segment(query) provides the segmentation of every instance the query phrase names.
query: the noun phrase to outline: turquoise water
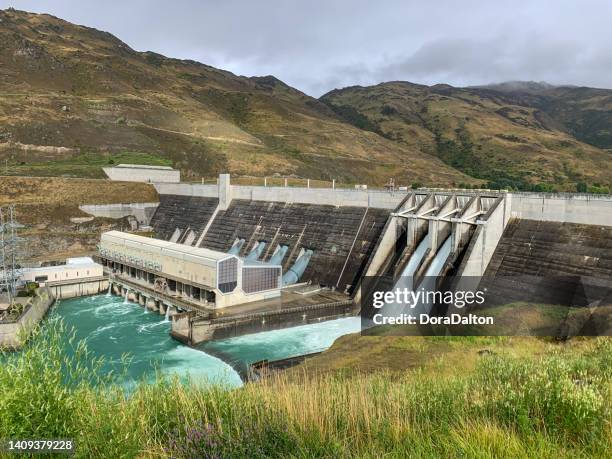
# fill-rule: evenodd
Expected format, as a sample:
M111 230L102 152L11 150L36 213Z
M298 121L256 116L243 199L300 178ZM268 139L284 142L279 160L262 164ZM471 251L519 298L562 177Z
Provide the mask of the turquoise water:
M127 385L141 379L149 379L155 376L156 369L166 375L176 374L181 377L211 383L219 383L235 386L242 384L239 375L228 365L218 358L180 344L169 336L170 323L157 313L145 312L144 308L134 303L124 303L123 297L98 295L59 301L53 308L51 316L61 318L68 327L74 328L77 339L86 339L88 348L97 357L101 356L105 358L104 370L119 372L123 370L122 357L127 353L129 357L126 378L120 382Z
M329 347L337 337L360 330L360 318L348 318L244 336L205 344L198 350L184 346L169 336L170 323L157 313L145 312L144 308L134 303L124 303L123 297L99 295L59 301L52 309L51 316L62 318L66 326L74 328L77 339L86 339L90 351L105 358L105 370L118 372L123 369L122 358L127 353L130 358L125 384L129 384L136 380L152 378L157 370L166 375L174 374L197 381L237 386L242 384L239 375L232 367L213 355L222 355L224 359L242 368L249 363L265 359L273 360L321 351Z

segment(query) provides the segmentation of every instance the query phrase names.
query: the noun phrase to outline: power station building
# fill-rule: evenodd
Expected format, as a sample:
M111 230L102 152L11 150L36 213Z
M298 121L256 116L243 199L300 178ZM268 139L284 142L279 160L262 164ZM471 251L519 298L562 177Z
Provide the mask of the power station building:
M96 263L89 257L79 257L75 258L68 258L65 264L51 266L31 268L23 268L21 278L21 282L36 282L43 285L50 282L68 282L100 277L103 277L103 268L100 264Z
M217 309L280 296L282 281L282 266L263 262L243 259L233 254L197 247L115 231L102 233L99 251L102 263L121 279L132 283L139 289L181 300L206 309Z

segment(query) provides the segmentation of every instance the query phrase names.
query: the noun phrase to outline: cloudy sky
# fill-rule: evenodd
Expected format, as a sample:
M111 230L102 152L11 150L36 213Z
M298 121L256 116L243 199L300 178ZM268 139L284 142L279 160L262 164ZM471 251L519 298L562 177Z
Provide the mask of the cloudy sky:
M111 32L138 51L150 50L172 57L192 59L246 76L271 74L313 96L318 96L334 88L358 84L363 85L392 80L403 80L426 84L445 83L460 86L515 80L529 80L612 88L612 26L612 0L454 0L217 0L105 0L0 0L0 6L51 14L73 22Z

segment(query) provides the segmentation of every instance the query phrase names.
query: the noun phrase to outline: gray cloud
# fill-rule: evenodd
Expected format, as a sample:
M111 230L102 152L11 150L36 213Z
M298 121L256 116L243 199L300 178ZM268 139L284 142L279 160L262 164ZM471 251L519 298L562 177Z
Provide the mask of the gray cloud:
M243 75L261 75L272 74L309 94L317 96L334 88L357 84L370 84L392 80L403 80L426 84L445 83L456 85L469 85L512 80L534 80L554 83L612 87L612 57L607 47L612 41L612 30L608 23L612 13L612 3L607 0L557 1L540 0L490 1L464 0L460 2L447 0L422 1L390 0L375 2L364 0L271 0L249 1L176 0L172 2L156 0L107 1L71 0L0 0L0 6L49 13L73 22L109 31L137 50L150 50L174 57L193 59Z

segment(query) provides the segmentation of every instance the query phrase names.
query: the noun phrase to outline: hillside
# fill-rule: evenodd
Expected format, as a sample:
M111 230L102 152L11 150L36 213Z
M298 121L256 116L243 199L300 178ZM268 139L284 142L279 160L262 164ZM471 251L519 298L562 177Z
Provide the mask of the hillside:
M25 226L18 234L25 239L21 246L23 259L27 262L61 260L71 256L89 255L95 252L102 232L114 229L121 230L129 227L127 219L87 218L79 220L89 215L79 209L80 204L101 204L149 202L157 202L159 198L153 186L149 184L129 182L114 182L107 180L99 180L51 177L47 178L17 177L0 176L0 206L15 205L16 219Z
M160 162L169 158L188 180L214 176L221 171L260 176L274 173L348 182L384 183L394 176L398 182L448 185L471 180L433 156L410 145L398 143L345 122L326 105L288 86L272 76L246 78L196 62L173 59L149 52L137 52L109 33L69 23L58 18L8 9L0 12L0 164L11 174L82 175L84 168L71 168L72 163L81 164L93 154L114 161L112 154L144 155L146 161ZM40 164L50 164L49 168L39 168Z
M446 163L471 176L488 181L492 187L508 187L543 190L551 189L575 190L579 181L591 185L591 191L598 191L594 184L609 186L612 182L612 90L571 87L556 87L544 84L520 82L480 87L457 88L446 85L425 86L402 82L391 82L369 87L351 87L329 92L320 99L345 120L361 128L375 132L403 146L437 156Z

